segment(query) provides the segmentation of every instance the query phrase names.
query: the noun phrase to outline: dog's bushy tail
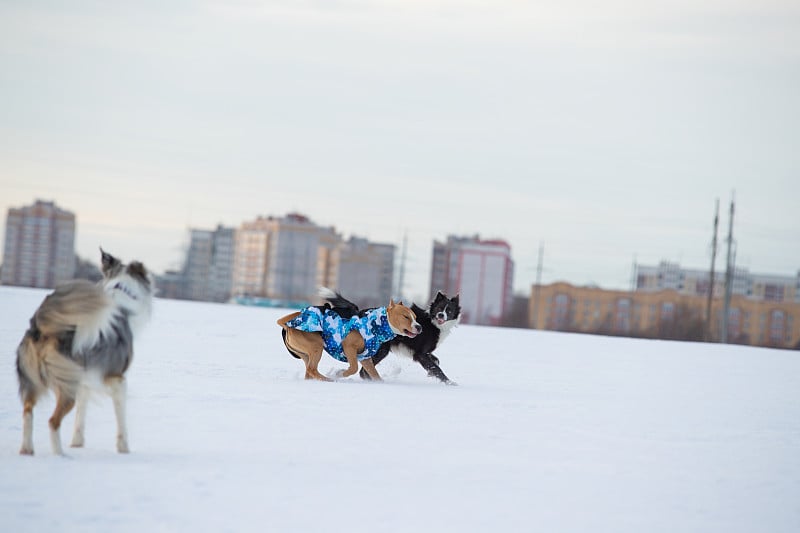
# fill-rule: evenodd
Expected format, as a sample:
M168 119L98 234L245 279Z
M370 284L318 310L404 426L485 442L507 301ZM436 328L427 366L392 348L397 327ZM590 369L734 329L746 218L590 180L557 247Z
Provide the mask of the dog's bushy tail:
M19 394L22 401L35 403L37 398L44 394L49 387L69 397L74 397L77 389L81 382L83 375L81 367L73 361L59 352L57 342L44 340L31 329L25 335L17 350L16 366L19 388Z
M37 330L41 335L48 336L58 335L81 328L99 327L98 323L107 321L109 315L113 310L113 305L110 297L101 286L85 280L75 280L61 284L49 295L45 299L34 315L31 326Z
M85 280L75 280L60 285L46 297L31 319L29 328L18 347L16 363L20 396L23 401L34 401L50 387L68 395L74 395L83 375L83 368L70 358L74 346L79 348L83 343L96 339L109 324L114 312L113 302L101 286Z
M328 302L337 313L344 318L348 318L359 313L359 309L357 305L343 297L341 294L326 287L320 287L318 294L324 301Z

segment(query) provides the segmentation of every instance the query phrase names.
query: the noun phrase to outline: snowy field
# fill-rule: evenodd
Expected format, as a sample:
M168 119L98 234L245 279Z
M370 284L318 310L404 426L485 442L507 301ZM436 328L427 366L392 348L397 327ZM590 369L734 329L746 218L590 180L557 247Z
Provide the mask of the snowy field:
M303 381L303 364L285 352L275 320L283 311L156 299L153 319L138 342L129 380L130 455L115 453L115 426L110 398L99 396L89 407L85 449L66 448L68 457L53 457L46 432L53 396L41 402L34 414L35 457L20 457L21 411L14 368L15 348L46 291L0 287L0 459L0 530L7 532L423 532L793 532L800 531L800 353L747 347L649 341L460 325L438 352L444 372L460 386L446 386L427 377L420 367L392 356L378 367L387 381L373 384L356 378L330 383ZM68 446L74 418L70 413L62 429L62 441ZM323 372L345 366L324 355Z

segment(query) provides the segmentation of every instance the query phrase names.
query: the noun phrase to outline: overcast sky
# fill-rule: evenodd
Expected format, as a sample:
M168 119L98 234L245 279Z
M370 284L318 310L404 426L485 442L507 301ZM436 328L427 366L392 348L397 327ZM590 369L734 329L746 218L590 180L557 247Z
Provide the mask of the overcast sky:
M191 228L234 226L258 216L302 212L320 225L334 225L341 233L399 245L408 234L407 294L427 296L432 241L453 234L507 239L516 265L515 288L527 292L535 278L539 242L544 242L543 282L562 280L611 288L629 287L633 261L654 265L664 258L694 268L708 268L715 199L721 200L721 240L727 231L727 206L735 189L737 263L755 272L794 275L800 270L800 4L796 1L680 0L664 2L566 0L535 2L501 0L269 1L37 2L4 0L0 8L0 230L4 235L6 210L46 198L77 214L77 254L95 261L99 244L125 259L138 258L158 272L180 266Z

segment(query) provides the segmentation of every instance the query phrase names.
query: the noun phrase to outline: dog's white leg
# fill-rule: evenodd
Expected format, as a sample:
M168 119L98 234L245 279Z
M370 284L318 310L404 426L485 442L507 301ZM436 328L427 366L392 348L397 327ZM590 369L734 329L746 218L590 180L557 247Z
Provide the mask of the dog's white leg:
M76 403L76 409L75 426L72 440L71 447L82 447L84 444L84 437L86 414L89 395L89 388L85 386L80 386L77 392Z
M111 395L114 406L117 423L117 449L119 453L129 453L129 449L126 422L126 383L123 377L113 378L110 383Z
M33 410L26 407L23 413L23 437L20 454L25 455L34 455L32 436L33 426Z
M54 428L50 427L50 434L51 444L52 450L55 455L64 455L60 437L60 433L58 428Z

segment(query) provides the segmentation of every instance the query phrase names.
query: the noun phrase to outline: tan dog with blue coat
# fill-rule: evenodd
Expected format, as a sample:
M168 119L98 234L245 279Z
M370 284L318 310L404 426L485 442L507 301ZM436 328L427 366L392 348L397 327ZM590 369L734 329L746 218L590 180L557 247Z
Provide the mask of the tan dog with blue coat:
M291 355L302 360L306 366L305 379L332 380L319 372L318 367L323 351L327 351L331 356L340 361L348 363L348 368L341 373L344 378L357 373L359 362L374 380L381 380L371 358L383 344L398 335L413 337L423 331L413 311L404 305L390 300L389 306L366 310L352 316L343 316L333 310L330 305L312 306L280 318L276 323L281 326L284 344ZM327 294L328 289L322 288L321 294Z

